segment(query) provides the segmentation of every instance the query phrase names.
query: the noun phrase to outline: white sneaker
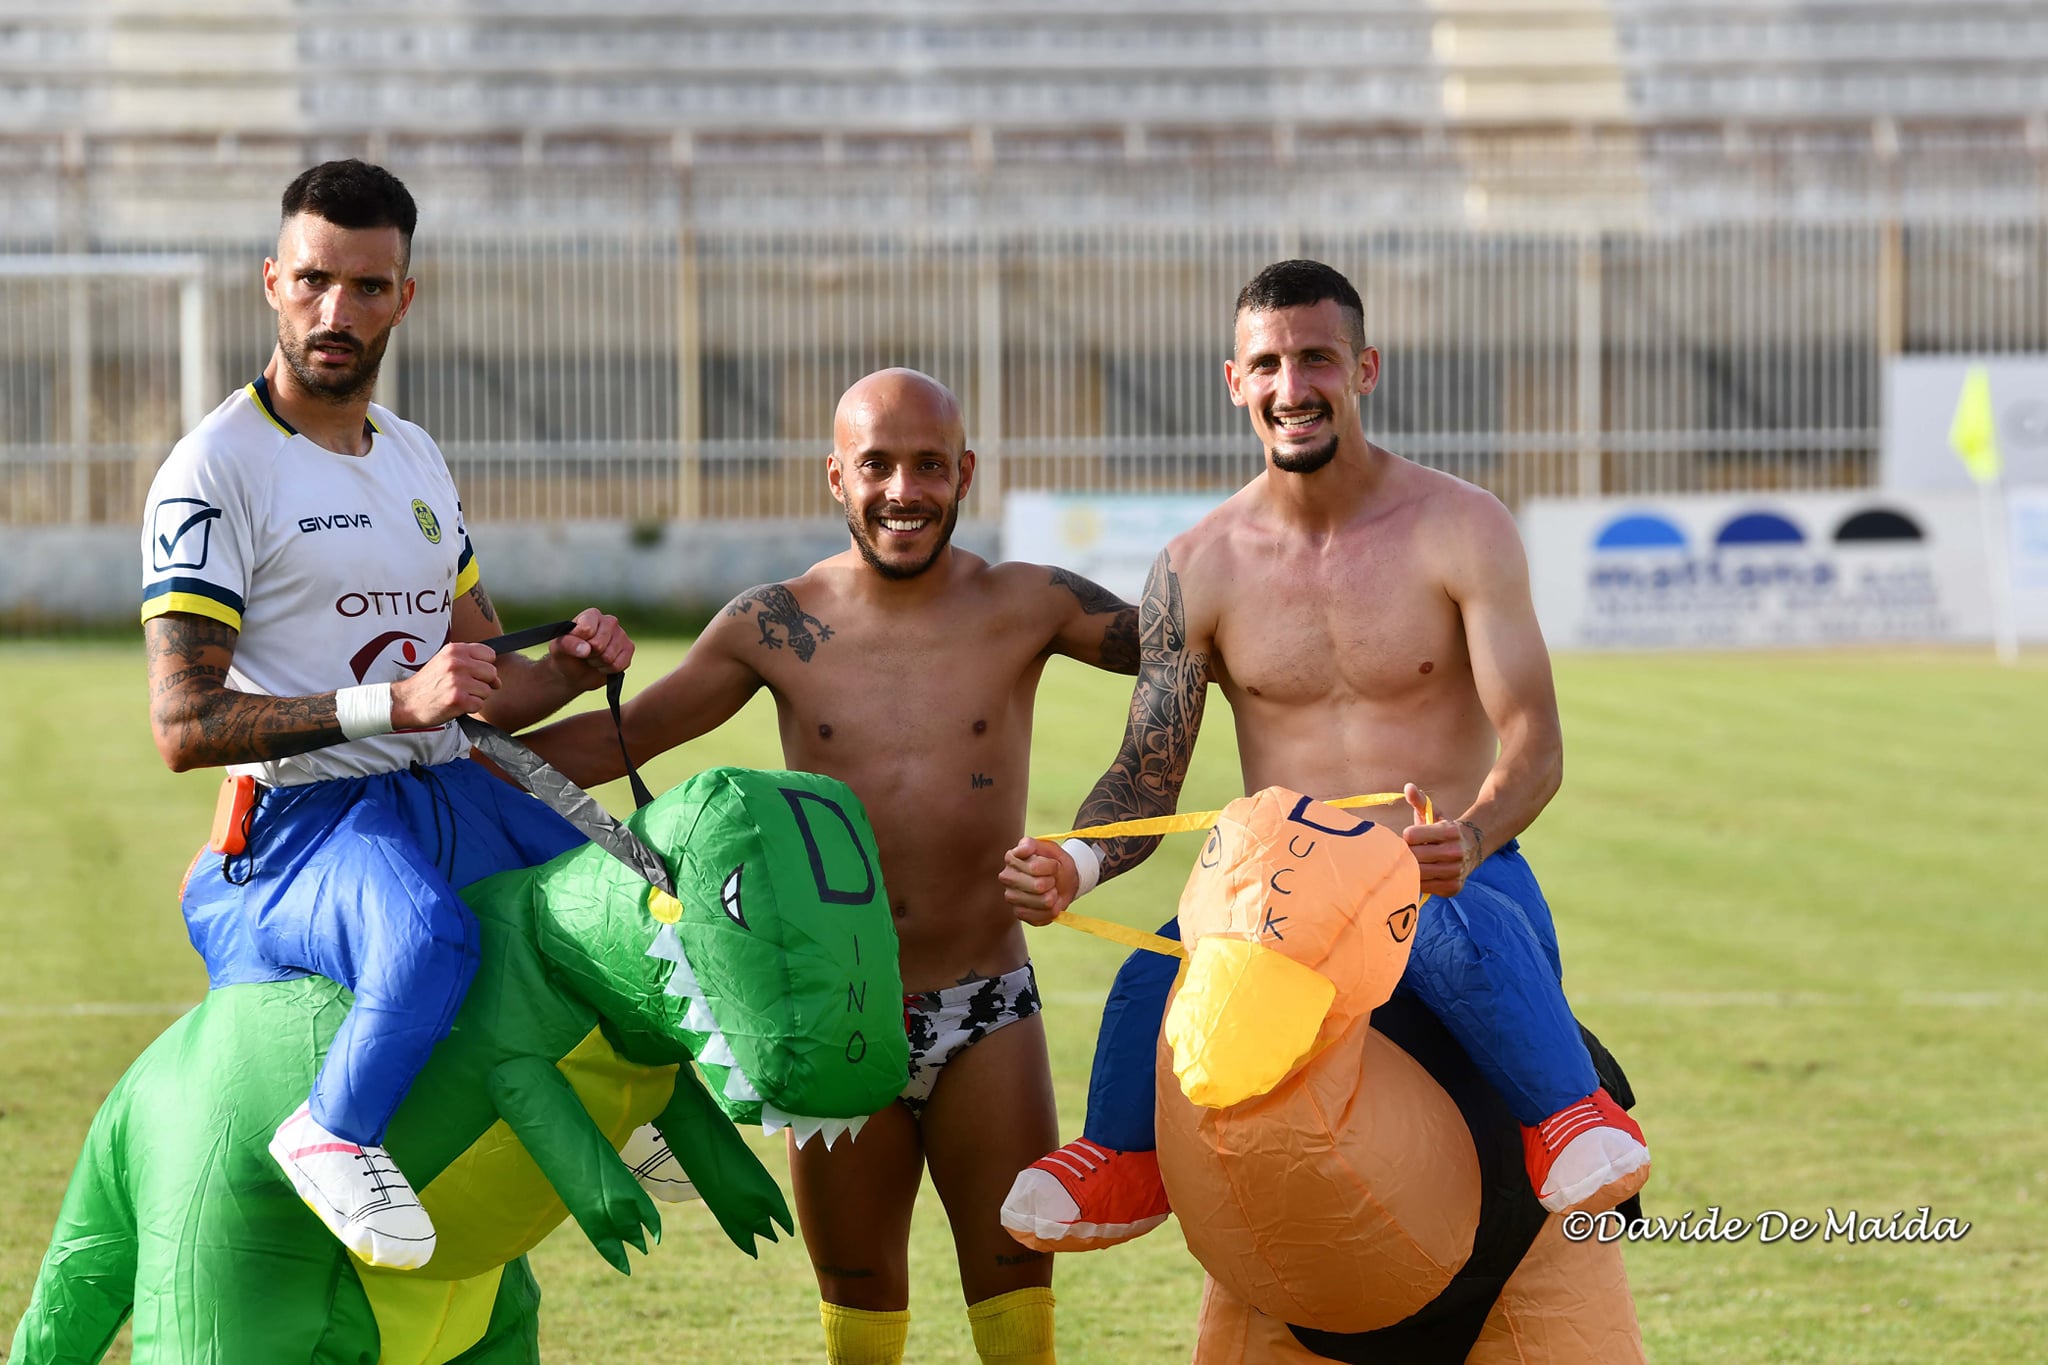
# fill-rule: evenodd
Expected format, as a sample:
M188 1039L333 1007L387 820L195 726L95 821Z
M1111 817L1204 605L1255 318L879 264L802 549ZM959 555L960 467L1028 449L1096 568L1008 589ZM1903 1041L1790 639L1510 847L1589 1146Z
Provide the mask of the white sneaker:
M681 1203L700 1197L693 1183L689 1180L658 1129L650 1122L632 1132L620 1152L620 1156L650 1196L665 1203Z
M437 1239L430 1219L410 1184L383 1147L358 1145L337 1137L310 1117L308 1105L302 1104L277 1130L267 1148L302 1199L346 1247L371 1266L393 1269L416 1269L432 1257Z

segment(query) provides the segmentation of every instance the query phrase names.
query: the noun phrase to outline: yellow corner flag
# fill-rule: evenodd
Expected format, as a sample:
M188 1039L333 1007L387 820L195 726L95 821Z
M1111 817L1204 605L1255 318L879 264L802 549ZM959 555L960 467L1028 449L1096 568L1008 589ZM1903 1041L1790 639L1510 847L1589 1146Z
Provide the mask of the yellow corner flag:
M1983 364L1969 366L1949 431L1949 444L1966 465L1974 479L1981 484L1991 484L1999 478L2001 465L1988 371Z

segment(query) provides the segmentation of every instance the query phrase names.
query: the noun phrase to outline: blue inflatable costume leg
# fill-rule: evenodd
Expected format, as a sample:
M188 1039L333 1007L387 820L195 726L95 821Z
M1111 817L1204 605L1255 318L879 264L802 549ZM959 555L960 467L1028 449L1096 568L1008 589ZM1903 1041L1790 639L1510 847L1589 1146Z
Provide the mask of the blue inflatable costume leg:
M310 1103L312 1118L337 1136L362 1145L382 1144L385 1128L436 1043L445 1036L477 967L477 925L456 889L501 871L536 865L581 842L583 836L552 810L470 761L264 791L242 856L200 862L186 886L184 907L192 942L207 963L211 987L319 974L348 987L356 997L316 1077Z

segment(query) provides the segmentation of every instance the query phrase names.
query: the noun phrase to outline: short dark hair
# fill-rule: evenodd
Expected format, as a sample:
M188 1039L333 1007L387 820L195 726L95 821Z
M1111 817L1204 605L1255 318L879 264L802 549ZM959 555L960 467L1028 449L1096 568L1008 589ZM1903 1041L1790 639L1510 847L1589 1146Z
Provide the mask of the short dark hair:
M400 234L407 262L418 215L415 201L403 183L386 169L354 158L321 163L304 171L286 187L281 200L282 220L287 221L304 212L341 227L352 229L396 227Z
M1363 300L1343 273L1314 260L1292 259L1269 264L1244 285L1237 297L1232 322L1245 311L1271 311L1312 305L1333 299L1351 315L1353 349L1364 350Z

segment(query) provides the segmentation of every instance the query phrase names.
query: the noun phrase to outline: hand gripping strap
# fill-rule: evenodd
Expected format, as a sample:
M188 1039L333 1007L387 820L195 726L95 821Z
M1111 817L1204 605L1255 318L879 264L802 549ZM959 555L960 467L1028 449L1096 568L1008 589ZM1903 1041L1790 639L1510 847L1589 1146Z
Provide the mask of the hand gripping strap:
M458 723L474 745L536 797L548 805L582 833L668 896L675 897L674 881L658 855L584 791L513 736L472 716L463 716ZM563 620L502 635L481 643L500 655L548 642L572 631L575 622ZM614 673L607 680L607 696L621 748L625 752L620 713L623 673ZM627 754L626 765L638 806L645 806L653 799Z
M621 707L624 673L609 674L606 683L606 694L627 775L635 798L636 808L648 805L653 799L629 753L624 740ZM498 654L515 652L551 641L572 632L574 620L562 620L512 632L481 642Z

